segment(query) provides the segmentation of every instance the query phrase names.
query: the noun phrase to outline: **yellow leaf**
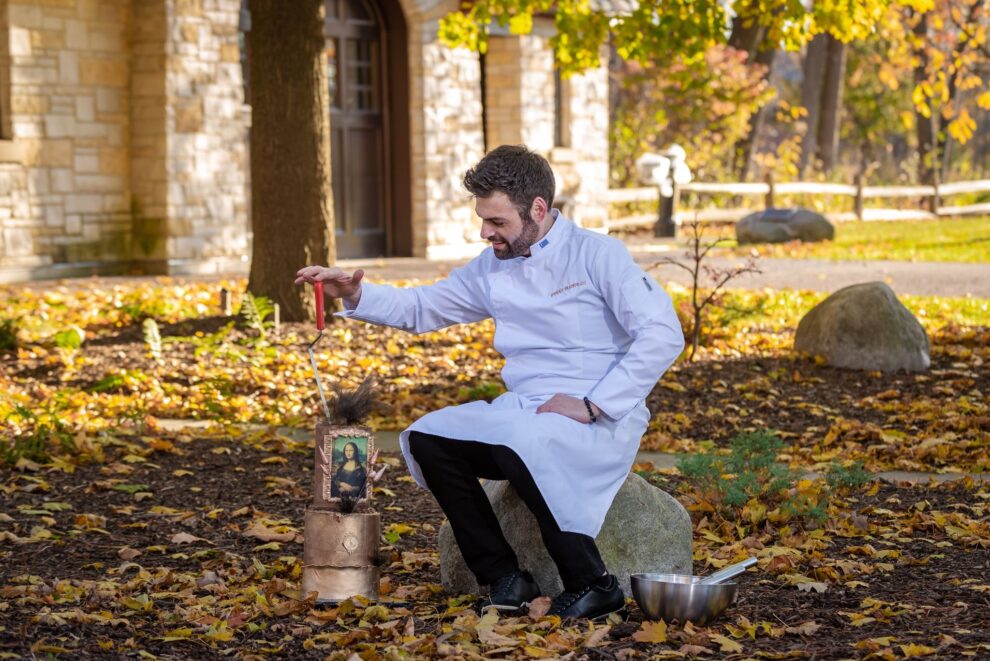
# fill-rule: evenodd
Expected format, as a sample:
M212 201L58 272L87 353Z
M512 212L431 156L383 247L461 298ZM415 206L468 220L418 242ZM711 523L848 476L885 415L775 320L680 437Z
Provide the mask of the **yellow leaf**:
M901 651L905 658L926 656L934 653L937 651L935 648L918 644L908 644L900 646Z
M195 474L191 471L180 469L173 471L173 476L178 477L182 477Z
M662 643L667 641L667 626L665 622L661 620L656 622L648 621L643 622L640 629L633 633L632 638L638 642L651 643Z
M280 464L284 464L288 462L287 458L280 456L273 456L275 457L270 457L262 460L260 463L265 464L273 464L277 463Z
M742 652L743 648L741 644L723 635L711 635L710 640L719 644L720 646L720 651L726 653L737 653Z

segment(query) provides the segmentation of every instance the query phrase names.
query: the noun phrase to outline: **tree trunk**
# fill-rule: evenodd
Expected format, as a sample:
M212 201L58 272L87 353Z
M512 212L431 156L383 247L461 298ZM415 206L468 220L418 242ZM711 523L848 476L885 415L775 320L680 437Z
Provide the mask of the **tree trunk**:
M765 123L768 115L768 105L763 105L751 116L749 129L745 137L737 142L735 146L735 169L738 174L740 181L746 181L750 174L750 167L752 163L752 155L761 130ZM768 48L756 51L755 63L766 66L764 80L769 80L772 74L776 50Z
M748 56L747 62L767 67L762 80L769 80L776 50L769 48L762 48L765 44L766 28L753 18L748 26L743 16L736 16L733 20L728 45L737 50L746 52ZM734 168L741 182L745 181L749 175L752 153L761 128L765 122L766 114L766 106L762 106L751 116L749 129L745 137L736 142L734 152Z
M839 141L839 130L842 108L842 94L845 80L846 58L846 45L828 34L828 42L826 70L822 89L821 110L818 134L818 152L821 158L823 170L827 175L835 164Z
M930 106L931 111L928 118L916 109L916 130L918 154L918 175L919 183L923 185L934 185L936 178L936 169L939 157L935 151L935 119L938 113ZM921 46L915 52L918 59L914 72L914 79L916 86L927 80L928 54L926 50L928 26L928 12L917 16L917 22L913 28L914 35L920 39Z
M806 128L798 165L799 175L803 178L817 151L817 139L823 82L825 74L828 50L828 34L820 34L815 36L808 45L803 68L803 78L801 90L801 103L807 113L805 120Z
M330 175L329 117L322 0L249 0L252 26L248 34L250 53L250 100L252 107L252 124L250 136L253 249L248 289L256 296L265 296L280 305L282 320L297 321L314 318L314 311L308 289L293 284L296 271L307 264L331 265L335 256Z

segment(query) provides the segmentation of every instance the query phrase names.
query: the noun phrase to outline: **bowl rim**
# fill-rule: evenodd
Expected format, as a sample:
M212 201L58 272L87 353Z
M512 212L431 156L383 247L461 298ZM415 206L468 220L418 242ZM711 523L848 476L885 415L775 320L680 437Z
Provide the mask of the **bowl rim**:
M701 582L706 577L693 575L652 572L630 574L630 583L646 583L670 585L679 585L694 586L696 585L707 588L711 588L723 586L735 586L739 584L734 581L728 580L708 585L702 585ZM686 578L690 581L676 580L669 580L656 577L667 577Z

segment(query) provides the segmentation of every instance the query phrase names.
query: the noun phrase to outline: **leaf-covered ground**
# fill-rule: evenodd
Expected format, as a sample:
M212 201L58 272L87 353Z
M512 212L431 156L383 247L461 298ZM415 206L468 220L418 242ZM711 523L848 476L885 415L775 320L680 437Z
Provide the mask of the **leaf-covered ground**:
M121 437L107 448L103 465L42 467L27 463L3 476L4 511L0 520L0 658L17 658L63 654L67 657L114 656L179 659L231 654L243 658L419 658L436 656L530 658L567 656L574 658L716 657L721 658L903 658L926 655L981 658L990 654L990 584L990 530L987 525L988 489L972 484L910 487L872 484L835 501L826 524L809 530L770 521L714 526L702 513L694 512L696 569L703 572L750 554L759 558L758 568L741 577L738 602L709 627L646 622L632 600L625 615L595 624L526 617L478 618L468 597L441 593L435 535L443 519L429 495L411 484L400 467L389 471L375 493L385 528L381 601L372 605L356 599L333 608L317 606L300 595L302 514L309 499L310 448L268 430L237 438L221 431L209 438L192 438L155 432L139 437ZM652 479L691 507L695 504L679 477L653 474Z
M632 601L625 617L594 625L535 618L480 619L463 596L442 594L437 585L436 530L443 521L428 493L414 488L395 457L376 498L388 529L383 540L383 597L379 604L348 602L337 608L317 607L299 594L301 518L309 495L310 448L272 431L243 432L242 422L309 427L318 405L305 346L315 333L305 324L266 325L222 316L217 307L221 285L238 292L243 282L148 282L3 289L6 305L0 316L0 448L6 468L0 469L0 658L51 654L183 658L217 655L350 658L462 656L609 658L674 656L734 658L980 658L990 655L990 530L987 486L976 481L941 487L869 484L845 489L802 479L789 492L825 508L817 521L789 515L779 503L751 501L728 518L683 476L637 468L680 499L693 514L696 573L706 573L751 554L760 565L742 577L738 603L709 628L645 622ZM932 370L923 374L885 374L832 369L790 351L796 321L824 296L806 292L732 291L710 318L700 361L676 364L647 399L654 416L643 448L720 456L739 431L773 429L787 445L777 458L799 470L860 461L869 469L990 472L990 311L985 299L902 298L924 324L931 340ZM384 400L370 422L378 429L394 429L439 406L499 394L501 360L491 349L490 323L416 336L348 322L332 324L316 352L324 381L354 385L369 373L377 375ZM215 428L194 438L167 434L155 421L163 417L213 420ZM687 293L669 286L679 307Z

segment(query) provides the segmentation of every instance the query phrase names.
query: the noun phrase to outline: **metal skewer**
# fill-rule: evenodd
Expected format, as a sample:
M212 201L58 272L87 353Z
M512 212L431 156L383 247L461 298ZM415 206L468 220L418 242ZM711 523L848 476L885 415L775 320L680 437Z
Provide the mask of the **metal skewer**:
M321 340L325 326L325 314L323 288L323 281L317 281L313 283L314 287L316 312L316 324L319 332L316 338L309 344L307 349L312 367L324 413L327 425L331 425L331 416L330 411L319 375L315 354L313 350L317 343Z

